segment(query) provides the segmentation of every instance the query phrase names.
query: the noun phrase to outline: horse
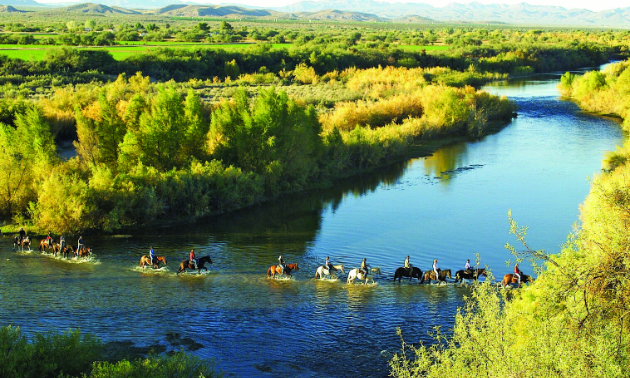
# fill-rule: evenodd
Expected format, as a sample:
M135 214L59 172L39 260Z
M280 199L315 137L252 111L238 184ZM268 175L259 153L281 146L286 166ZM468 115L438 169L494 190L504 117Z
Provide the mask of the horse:
M513 284L518 284L518 277L515 276L517 275L511 274L505 274L502 281L502 285L505 289L508 285ZM533 282L534 278L530 276L523 274L521 274L521 286L523 284L522 283Z
M63 257L64 258L68 258L70 254L71 252L74 256L75 252L72 246L68 245L66 245L60 251Z
M394 277L394 282L398 279L400 284L402 277L409 277L410 282L413 278L417 278L420 283L422 283L423 282L422 277L422 272L419 268L415 267L410 268L400 267L396 269Z
M79 250L74 252L75 256L78 258L83 257L88 258L89 256L92 252L90 247L86 247L84 246Z
M315 275L315 279L319 278L323 278L326 275L330 275L332 279L333 277L336 278L338 277L332 272L338 271L342 271L340 272L345 273L343 265L334 265L333 264L332 269L329 269L324 266L319 266L316 271Z
M165 256L156 256L152 265L154 269L158 269L161 262L165 267L167 265L167 261ZM149 256L145 255L143 255L140 260L139 266L143 268L144 270L145 266L151 265L150 260L151 260Z
M270 266L267 271L267 277L270 277L275 278L276 275L284 274L290 277L291 277L291 272L294 271L299 271L299 268L297 263L292 263L294 264L286 264L286 269L285 267L284 272L281 266L275 265Z
M59 243L53 242L52 245L52 254L56 257L57 255L60 251L60 247Z
M455 283L459 283L458 282L462 283L464 279L471 280L478 280L479 276L483 276L486 277L487 275L484 267L480 269L474 269L468 273L467 270L458 270L456 273L455 279Z
M435 272L432 270L426 271L423 278L422 282L427 281L429 281L430 284L432 280L434 280L438 281L438 285L443 282L446 284L447 283L446 278L452 278L451 275L451 270L449 269L442 269L439 273L439 277L435 278Z
M353 283L357 279L361 280L365 280L364 284L367 284L369 279L370 280L374 283L374 279L370 278L368 274L365 274L359 269L356 268L349 271L347 280L347 284L349 284Z
M209 256L205 256L200 258L197 260L197 266L195 269L195 265L189 260L185 260L181 262L178 271L177 270L177 275L182 272L186 272L186 269L193 269L191 270L197 269L199 274L201 270L201 269L208 270L205 266L205 262L206 263L212 264L212 260Z
M15 237L14 242L14 248L15 248L20 245L21 251L24 251L24 246L28 247L28 250L31 251L31 247L30 246L31 244L30 237L26 236L20 241L19 239L19 235Z
M44 239L40 241L39 246L39 251L44 253L45 249L49 249L51 247L49 244L48 239Z

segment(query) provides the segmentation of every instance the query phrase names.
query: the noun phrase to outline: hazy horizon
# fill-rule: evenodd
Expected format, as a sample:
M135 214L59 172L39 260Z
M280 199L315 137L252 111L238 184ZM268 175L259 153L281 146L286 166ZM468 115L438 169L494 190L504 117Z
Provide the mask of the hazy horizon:
M623 4L618 0L602 0L597 2L593 2L588 0L554 0L550 2L549 0L504 0L500 1L492 0L480 0L448 1L448 2L437 0L417 0L413 1L403 0L399 1L375 0L375 1L391 3L405 3L428 4L437 8L442 8L452 3L467 4L475 2L487 5L492 4L503 4L512 5L522 3L526 3L530 5L545 6L557 6L569 9L585 9L597 12L614 9L630 7L627 3ZM300 0L269 0L261 2L260 0L234 0L230 1L222 0L180 0L183 2L191 2L211 5L226 4L245 5L263 8L264 7L283 7L300 2ZM72 1L46 0L34 0L40 3L46 4L51 3L79 3L94 2L98 4L99 0ZM311 1L320 2L320 0L308 0Z

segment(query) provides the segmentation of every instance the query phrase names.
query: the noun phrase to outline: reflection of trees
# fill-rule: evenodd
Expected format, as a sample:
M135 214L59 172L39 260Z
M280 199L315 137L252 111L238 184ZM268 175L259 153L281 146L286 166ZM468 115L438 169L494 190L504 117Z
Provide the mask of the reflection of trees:
M333 187L294 195L288 195L281 199L232 213L209 217L188 225L180 225L159 231L162 237L177 239L186 244L209 245L227 245L232 258L239 260L243 263L268 266L277 262L278 255L292 256L284 260L293 264L293 256L304 253L314 241L321 227L322 212L330 206L334 212L347 196L361 196L374 192L381 185L393 185L400 179L411 162L401 162L367 173L336 181ZM155 229L146 230L146 234L155 234ZM307 273L300 271L298 275Z
M457 143L437 150L432 156L425 158L424 165L425 173L430 176L438 178L447 183L451 176L452 171L466 164L463 162L467 156L467 143Z

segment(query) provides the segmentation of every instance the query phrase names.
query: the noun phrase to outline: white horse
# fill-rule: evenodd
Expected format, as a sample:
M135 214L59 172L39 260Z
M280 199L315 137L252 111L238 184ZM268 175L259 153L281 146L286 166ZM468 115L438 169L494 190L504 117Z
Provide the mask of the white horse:
M329 276L336 279L338 277L333 272L340 271L343 273L345 273L343 265L334 265L333 264L332 269L329 269L324 266L319 266L316 271L315 275L315 279L319 278L323 278L325 276Z
M374 280L370 277L367 275L363 275L365 274L360 271L361 270L356 268L349 271L347 281L348 284L354 283L355 279L364 280L366 285L370 279L374 284Z

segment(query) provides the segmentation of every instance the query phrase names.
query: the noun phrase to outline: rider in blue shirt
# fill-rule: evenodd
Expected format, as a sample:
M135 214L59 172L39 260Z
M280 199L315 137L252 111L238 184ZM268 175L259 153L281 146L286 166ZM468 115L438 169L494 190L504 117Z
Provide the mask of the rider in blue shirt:
M81 235L78 240L77 255L83 246L83 240Z
M472 267L470 263L470 261L468 258L467 261L465 265L466 274L467 273L472 273Z
M150 260L150 264L153 265L153 261L156 256L155 257L155 253L151 245L150 247L150 255L149 253Z

